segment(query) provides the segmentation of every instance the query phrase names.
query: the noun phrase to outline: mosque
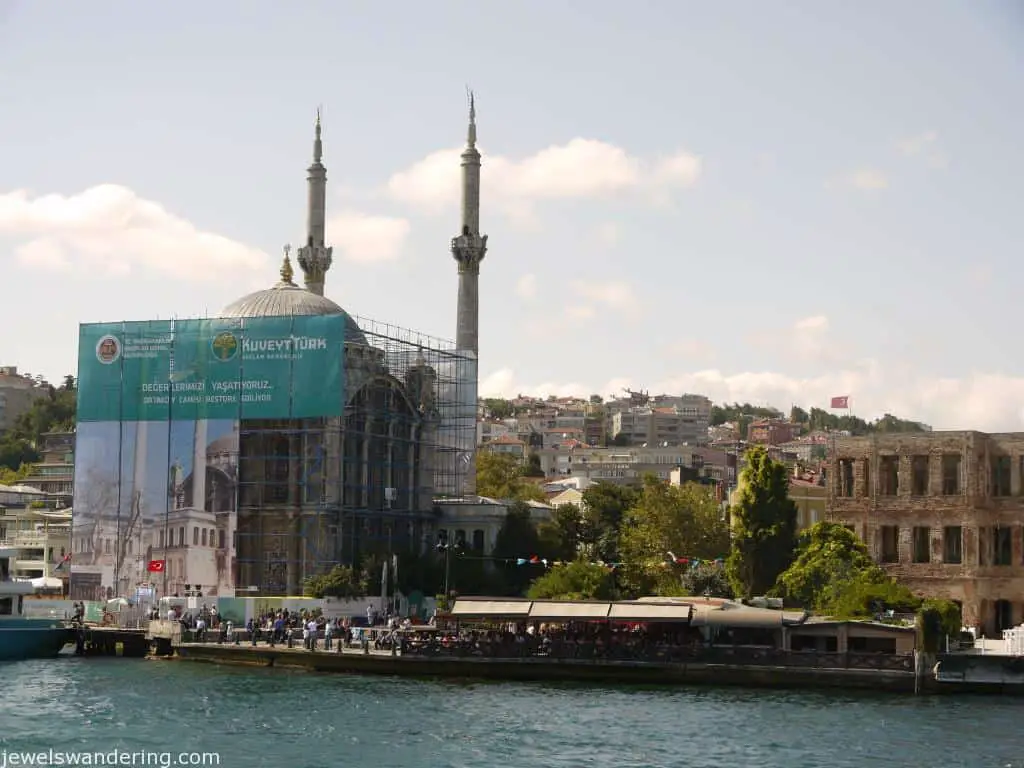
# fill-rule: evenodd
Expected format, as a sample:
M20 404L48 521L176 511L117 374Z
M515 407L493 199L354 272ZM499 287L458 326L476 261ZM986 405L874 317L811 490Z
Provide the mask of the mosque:
M277 283L232 302L217 315L225 319L331 315L345 318L343 415L339 418L267 420L245 420L207 435L208 424L197 421L181 459L168 455L167 505L135 503L127 513L108 503L90 503L86 477L76 490L75 563L72 569L72 595L86 600L130 592L142 585L164 595L199 589L209 596L301 594L305 579L342 563L356 563L368 556L384 559L401 552L424 553L432 546L440 513L438 500L474 498L475 482L479 267L487 248L487 236L479 234L480 155L476 147L476 113L471 98L467 144L462 156L462 223L450 246L459 278L455 344L350 315L324 293L334 254L326 239L326 172L319 114L316 121L312 164L307 168L308 200L306 240L294 253L301 278L296 272L287 246ZM136 467L146 464L145 452L154 450L144 423L138 423L133 440ZM142 562L163 562L163 579L146 577ZM133 486L131 497L142 480L123 478L118 483Z

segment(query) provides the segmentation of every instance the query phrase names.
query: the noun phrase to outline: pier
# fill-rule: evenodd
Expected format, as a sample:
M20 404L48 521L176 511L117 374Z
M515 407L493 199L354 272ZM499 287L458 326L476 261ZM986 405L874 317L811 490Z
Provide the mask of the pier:
M71 640L75 645L75 654L83 656L120 656L134 658L141 658L148 655L151 644L145 629L125 629L117 627L95 626L89 624L70 629Z
M185 642L175 646L176 653L183 660L235 665L301 669L308 671L449 679L471 679L525 682L579 682L654 685L731 685L771 688L817 688L882 690L911 694L916 690L914 668L850 668L837 658L821 659L823 666L788 664L781 658L773 660L720 659L673 662L535 657L502 658L489 656L404 654L398 650L376 650L369 647L310 651L300 646L204 643Z

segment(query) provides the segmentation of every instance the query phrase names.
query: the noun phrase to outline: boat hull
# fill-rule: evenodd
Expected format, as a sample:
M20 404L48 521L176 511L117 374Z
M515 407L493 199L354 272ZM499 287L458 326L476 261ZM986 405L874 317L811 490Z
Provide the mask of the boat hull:
M5 618L0 618L0 661L10 661L56 657L67 643L73 642L72 633L61 622L46 618Z

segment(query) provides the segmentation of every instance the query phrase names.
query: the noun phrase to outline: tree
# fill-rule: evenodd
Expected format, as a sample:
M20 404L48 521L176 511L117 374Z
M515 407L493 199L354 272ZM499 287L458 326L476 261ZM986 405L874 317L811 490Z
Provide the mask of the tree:
M736 595L747 598L765 594L774 586L778 577L791 564L794 553L797 512L795 504L788 497L788 471L785 465L772 459L763 447L758 446L746 452L747 465L742 474L737 504L732 508L733 536L731 549L727 564L727 574Z
M620 584L637 596L662 593L666 590L678 591L680 580L679 565L669 564L670 552L678 558L710 560L722 557L729 548L729 529L720 512L719 505L709 487L690 482L681 486L670 486L653 477L647 477L638 502L628 512L621 529L620 557L623 562L620 572Z
M24 463L16 470L9 469L0 462L0 485L18 485L31 473L32 465Z
M529 559L533 557L546 558L548 554L544 552L540 538L536 527L531 519L531 511L528 505L521 501L510 505L502 526L497 535L492 555L496 563L503 582L501 591L508 595L522 595L532 580L538 576L542 566L529 564L517 565L518 558Z
M499 398L484 398L483 403L490 417L496 419L503 419L512 417L514 414L514 408L511 401Z
M680 582L682 589L687 595L726 598L733 598L733 593L724 569L721 564L710 562L702 562L685 569Z
M542 501L545 497L539 487L523 479L523 468L521 462L511 454L487 451L477 454L476 487L477 493L483 496L502 500L523 501L529 500Z
M830 615L847 618L873 616L888 610L913 612L921 602L909 590L898 584L872 560L864 543L849 529L835 523L821 522L804 531L800 536L795 559L786 571L781 574L775 590L791 602Z
M638 500L639 494L635 488L604 482L598 482L583 491L582 497L584 517L583 542L585 548L593 559L611 563L618 561L620 528L626 513Z
M577 560L565 565L551 568L530 585L527 596L532 599L577 600L615 600L615 589L612 571L607 567L581 560Z
M364 597L368 592L368 583L365 576L357 575L356 571L349 566L337 565L327 574L312 576L306 579L304 586L304 595L315 598L334 597L351 599Z
M551 520L540 524L538 528L539 537L544 549L550 553L554 559L559 560L571 561L577 557L584 537L585 524L581 510L576 504L566 503L557 506L553 511Z

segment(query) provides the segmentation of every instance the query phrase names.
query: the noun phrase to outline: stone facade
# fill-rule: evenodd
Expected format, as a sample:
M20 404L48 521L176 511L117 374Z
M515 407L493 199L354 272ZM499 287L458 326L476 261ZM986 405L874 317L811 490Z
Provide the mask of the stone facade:
M828 519L850 526L866 543L874 558L910 589L925 596L955 600L962 606L965 625L979 628L986 636L998 636L1001 631L1024 620L1024 433L989 434L969 431L837 438L830 454Z

